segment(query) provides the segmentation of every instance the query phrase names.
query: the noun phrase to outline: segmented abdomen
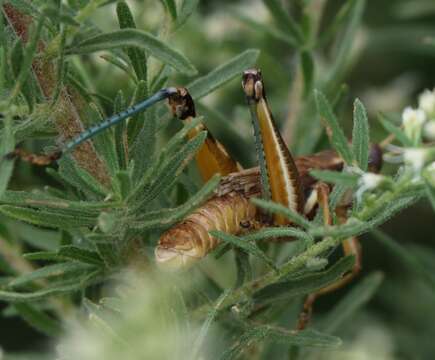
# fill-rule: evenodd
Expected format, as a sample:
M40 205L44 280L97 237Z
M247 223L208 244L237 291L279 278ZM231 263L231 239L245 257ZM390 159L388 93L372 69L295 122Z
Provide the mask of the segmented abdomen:
M210 231L216 230L236 235L240 233L248 223L254 221L256 216L256 208L247 198L237 193L233 192L224 196L212 198L201 207L183 220L183 221L170 229L161 236L159 243L155 251L155 256L158 263L171 266L176 268L185 267L193 263L207 254L217 246L219 240L209 234Z

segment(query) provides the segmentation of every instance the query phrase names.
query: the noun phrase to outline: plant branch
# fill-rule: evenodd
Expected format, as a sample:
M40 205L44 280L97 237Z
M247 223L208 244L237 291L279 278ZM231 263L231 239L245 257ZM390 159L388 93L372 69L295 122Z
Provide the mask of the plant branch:
M86 102L75 92L65 86L60 91L58 102L53 113L54 122L58 132L64 142L73 138L84 130L80 117L80 112ZM53 96L56 90L56 68L52 61L46 58L44 54L46 47L44 41L39 41L37 45L37 56L33 59L32 68L36 79L45 97L49 99ZM77 163L95 177L101 184L110 184L110 180L107 171L106 166L98 156L91 142L86 142L75 149L73 156ZM3 4L3 11L11 27L24 44L28 43L30 37L29 35L33 21L32 17L24 14L19 11L9 3Z

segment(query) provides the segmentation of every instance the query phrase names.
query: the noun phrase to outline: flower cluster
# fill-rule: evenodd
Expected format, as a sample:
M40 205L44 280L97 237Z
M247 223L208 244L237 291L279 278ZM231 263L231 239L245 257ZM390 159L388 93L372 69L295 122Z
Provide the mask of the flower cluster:
M406 166L413 171L414 176L414 180L419 180L424 167L434 161L434 150L426 147L422 145L422 139L430 141L435 140L435 89L431 91L426 89L419 97L418 102L418 108L414 109L410 107L405 108L402 115L404 133L411 141L414 147L405 149L403 153L403 159Z
M418 106L417 110L411 107L405 108L402 114L403 127L405 133L415 146L420 143L422 135L426 140L435 140L435 89L431 91L426 89L419 97Z
M402 147L396 146L386 146L392 152L383 157L388 161L389 160L393 163L399 163L403 165L394 181L392 177L369 173L365 173L359 174L358 188L355 194L358 201L361 201L365 192L372 192L383 189L392 189L401 179L405 182L409 180L414 184L426 182L430 186L435 188L435 147L430 143L435 140L435 90L426 90L418 96L418 108L406 107L402 113L402 130L397 129L402 133L402 139L397 139L402 142Z

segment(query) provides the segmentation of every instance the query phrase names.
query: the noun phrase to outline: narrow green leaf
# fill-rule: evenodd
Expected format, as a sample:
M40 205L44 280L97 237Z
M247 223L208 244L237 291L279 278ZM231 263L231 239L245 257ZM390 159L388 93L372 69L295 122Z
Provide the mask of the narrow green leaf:
M210 328L212 324L216 319L218 314L221 309L221 305L231 292L231 289L226 289L220 296L216 302L215 305L209 313L201 328L199 333L193 345L193 349L191 355L191 359L195 360L201 358L201 350Z
M338 120L333 112L332 108L325 96L319 91L315 89L315 99L317 107L318 112L323 122L324 121L331 132L330 136L331 138L331 144L335 149L341 156L348 165L352 165L353 159L352 153L349 147L348 141L345 135L338 122Z
M243 285L246 281L250 281L252 278L252 268L249 259L249 254L245 252L238 248L234 248L235 259L237 275L235 288L238 288Z
M254 293L253 300L257 303L269 303L275 301L286 300L287 302L290 298L298 296L312 293L334 283L338 280L354 266L355 260L355 256L346 256L338 261L328 269L324 271L299 277L294 279L284 281L272 284Z
M58 52L59 52L59 58L57 62L57 79L54 91L53 92L51 103L52 106L56 104L60 95L62 90L64 87L65 80L68 76L68 64L65 60L65 50L67 31L64 26L61 26L60 31L60 39L61 39Z
M370 139L369 136L369 126L367 114L363 104L359 99L356 99L354 103L354 122L352 138L352 148L354 157L360 168L364 171L366 171L368 167Z
M68 259L64 258L63 258L59 256L57 251L39 251L37 252L27 253L23 254L23 258L30 261L64 261Z
M100 256L104 261L104 262L108 268L112 268L119 265L120 261L120 259L116 257L117 252L115 247L113 243L111 241L99 240L100 241L95 241L95 245Z
M232 16L254 30L263 35L267 35L274 39L283 42L287 46L291 48L297 48L298 46L297 40L292 37L288 32L284 32L269 25L267 25L255 20L252 16L247 16L240 11L236 11Z
M259 50L253 49L248 49L210 72L206 75L201 77L190 83L187 87L192 97L197 100L207 95L236 77L240 77L243 71L255 65L260 54Z
M130 192L132 188L132 184L131 173L127 171L119 171L116 175L115 180L116 186L119 192L119 195L121 199L126 199Z
M72 214L79 213L82 215L94 216L98 215L101 210L109 209L115 206L116 203L87 201L88 202L80 201L74 201L54 196L46 192L36 191L29 192L23 191L14 191L10 190L5 192L1 202L2 204L28 206L43 209L55 209L66 214Z
M242 237L243 240L249 242L256 241L260 241L273 238L275 239L284 238L288 238L305 239L305 240L309 239L309 235L302 230L292 227L278 227L274 228L269 226L268 228L262 229L258 231L251 233Z
M396 126L383 114L379 114L379 120L381 124L385 129L387 132L393 134L396 138L399 141L406 147L412 147L413 145L412 141L406 135L400 128Z
M117 153L118 157L119 167L121 169L126 169L127 165L127 154L126 143L127 139L125 139L127 125L125 121L122 121L114 127L114 139ZM114 104L113 113L116 114L120 112L126 108L126 104L123 92L119 90L115 99Z
M146 123L150 118L149 114L153 112L154 108L150 108L145 112L139 113L132 117L128 124L128 138L130 146L141 146L140 141L136 141L136 139L141 130L147 125ZM139 103L147 98L147 83L144 81L139 81L136 86L130 105L130 106ZM155 135L153 131L152 133L146 134L150 137L154 137ZM149 156L145 156L148 158Z
M199 4L199 0L184 0L181 5L176 25L176 28L179 28L185 24L186 22L194 12Z
M78 166L76 162L72 160L72 158L68 156L63 156L58 162L60 166L59 173L66 182L86 193L91 193L96 195L101 198L104 198L109 192L107 188L102 185L88 172L84 169Z
M348 189L348 187L347 186L339 185L335 185L333 189L331 195L330 193L329 202L329 208L332 209L336 209L342 198Z
M126 46L131 46L146 50L152 55L164 63L169 65L178 71L187 75L195 75L197 71L190 61L182 54L151 34L137 29L123 29L102 34L86 39L68 50L68 54L83 54L92 53L98 51L109 50L118 48L122 48Z
M218 185L220 181L220 177L216 175L211 179L196 193L184 204L175 208L145 213L143 216L143 220L137 218L135 222L129 222L129 228L139 231L146 231L166 227L173 224L186 216L202 203L211 195Z
M218 231L211 231L210 234L215 237L221 240L239 248L246 252L263 261L272 269L278 272L278 270L272 259L267 256L257 245L255 242L247 242L242 240L244 239L231 235Z
M309 221L301 215L291 210L280 204L275 203L271 201L268 201L256 198L252 198L251 201L257 206L269 212L274 213L280 214L286 217L294 223L304 228L309 228L311 225Z
M15 141L13 132L12 127L12 120L10 116L6 116L4 119L4 128L0 138L0 199L2 198L7 188L13 169L14 165L14 161L8 159L3 156L13 151L15 147Z
M173 21L176 21L177 19L177 6L175 0L160 0L163 2L166 9L170 15Z
M4 291L0 290L0 300L13 303L24 302L38 301L54 296L71 293L80 290L91 280L99 273L96 271L83 278L78 279L72 284L50 287L38 291L25 293L21 292Z
M179 152L169 158L162 166L153 183L148 189L142 199L142 204L148 204L160 194L170 188L177 180L177 176L181 173L191 160L195 154L202 145L206 138L207 134L205 131L200 133L181 148Z
M48 315L44 312L29 304L21 303L17 303L13 305L20 317L21 317L29 324L34 328L46 335L52 337L58 337L62 332L62 328L59 322L54 319Z
M221 360L230 360L239 358L239 355L246 349L253 345L266 340L289 345L328 348L336 348L340 346L342 342L339 338L321 333L313 330L306 330L302 331L292 330L288 330L281 328L265 325L258 326L250 325L243 335L239 337L236 343L230 348L224 352L220 359Z
M147 81L147 60L145 52L143 50L133 47L129 47L125 51L131 62L135 71L136 75L139 80ZM128 5L125 1L118 1L116 10L118 18L119 25L121 29L126 29L128 28L135 29L136 25L132 14Z
M58 264L48 265L33 271L19 276L9 283L9 287L16 287L26 285L32 282L37 281L43 279L59 277L74 276L88 272L93 268L88 265L74 262L66 262Z
M375 239L379 241L383 245L406 267L410 270L414 272L435 292L435 275L423 266L421 261L415 254L411 252L401 245L390 236L380 230L375 229L371 232Z
M52 20L54 19L59 23L75 27L79 27L80 23L75 20L74 17L64 12L60 12L59 9L57 9L53 7L45 7L43 13Z
M86 227L94 226L96 222L96 217L91 217L75 215L69 215L61 214L53 209L54 210L40 210L15 206L4 205L0 207L0 213L18 220L21 220L36 225L45 226L51 228L63 228Z
M353 58L350 55L352 48L355 43L355 38L363 17L366 1L364 0L350 0L351 3L349 12L347 13L346 26L343 26L342 36L338 37L336 42L337 44L336 50L333 56L334 60L333 65L327 77L326 83L330 89L334 89L336 85L340 83L343 75L347 67L348 62Z
M40 38L45 21L45 15L41 15L36 26L36 29L32 32L31 37L25 49L23 58L19 73L17 77L13 88L9 97L9 102L13 101L19 93L23 87L31 71L31 67L33 59L37 51L37 45Z
M276 21L281 30L288 33L295 41L299 46L304 42L302 31L300 27L290 15L283 7L279 0L263 0L264 3L269 10Z
M141 114L131 119L128 129L129 139L134 141L132 146L131 153L135 166L133 176L133 182L140 178L149 166L156 150L156 132L157 124L156 109L152 108L144 114ZM140 101L146 97L146 85L142 80L138 84L135 101Z
M67 259L78 261L87 264L99 266L104 266L104 263L97 252L88 250L71 245L63 246L58 250L58 255L64 258L69 258Z
M327 333L333 333L337 331L341 325L352 318L353 314L365 305L374 295L379 288L384 278L383 274L379 272L374 272L367 276L355 286L350 291L344 298L340 300L338 304L330 311L322 322L321 330Z
M112 177L114 177L119 169L118 161L116 151L114 144L113 133L112 129L101 132L97 136L93 137L92 141L99 155L103 158ZM88 119L94 119L94 123L99 123L105 121L105 116L101 113L99 108L95 103L91 103L86 108L85 113Z
M307 98L311 93L313 88L314 80L314 76L315 66L313 57L309 51L303 51L301 54L301 64L304 83L304 98Z
M119 69L127 74L133 81L137 81L135 74L133 72L126 63L125 63L118 57L114 55L110 54L104 54L100 55L101 60L102 59L113 65ZM118 113L116 112L115 112L113 113Z
M319 35L317 42L319 47L326 45L336 34L340 29L344 28L346 21L348 21L349 14L355 4L355 1L346 1L336 13L334 17L331 22L327 25L325 30Z
M36 226L29 225L22 223L19 227L15 227L14 230L15 234L27 244L31 246L32 248L47 251L53 251L58 250L61 239L61 235L58 231L54 231L35 227Z
M347 172L341 172L325 170L311 170L309 174L315 177L315 178L328 183L336 184L345 186L350 187L356 186L360 177L359 175Z
M14 45L11 55L11 59L12 71L16 80L18 80L19 75L21 71L22 66L25 66L24 61L24 50L23 45L21 39L18 39ZM32 87L32 83L29 79L25 79L23 85L20 90L26 101L28 105L30 114L33 111L35 101L34 90Z

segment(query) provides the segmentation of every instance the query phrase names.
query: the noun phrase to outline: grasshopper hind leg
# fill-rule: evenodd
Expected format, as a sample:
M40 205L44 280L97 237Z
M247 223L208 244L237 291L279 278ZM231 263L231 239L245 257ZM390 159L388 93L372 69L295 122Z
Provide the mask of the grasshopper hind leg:
M355 263L352 270L334 283L318 291L307 296L304 302L302 311L299 316L297 327L298 330L303 330L308 324L311 318L315 301L319 296L330 293L341 288L349 283L358 275L361 270L362 258L362 253L359 240L355 237L351 237L342 241L342 246L344 255L355 255ZM320 208L323 212L324 225L332 225L332 216L329 207L329 186L324 183L317 183L315 187L317 202ZM347 207L339 207L335 210L340 223L345 223L347 219Z

